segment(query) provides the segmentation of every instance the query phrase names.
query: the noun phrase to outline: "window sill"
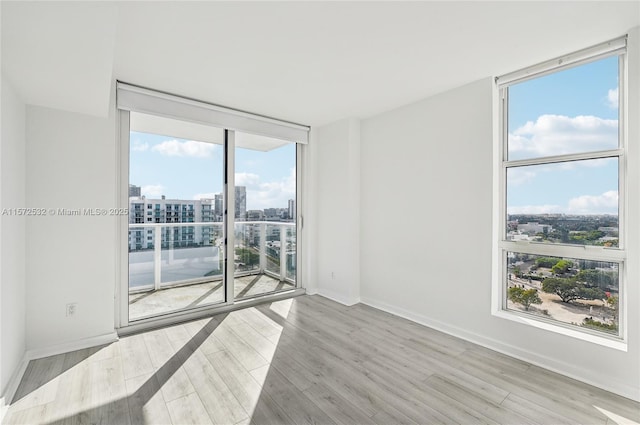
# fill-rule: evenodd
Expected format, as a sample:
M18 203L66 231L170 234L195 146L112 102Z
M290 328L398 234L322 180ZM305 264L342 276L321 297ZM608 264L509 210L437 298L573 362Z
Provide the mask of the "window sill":
M558 325L514 312L504 310L492 311L493 316L513 321L522 324L530 326L547 331L552 332L592 343L624 352L628 352L628 345L624 340L613 337L601 336L572 329L568 327Z

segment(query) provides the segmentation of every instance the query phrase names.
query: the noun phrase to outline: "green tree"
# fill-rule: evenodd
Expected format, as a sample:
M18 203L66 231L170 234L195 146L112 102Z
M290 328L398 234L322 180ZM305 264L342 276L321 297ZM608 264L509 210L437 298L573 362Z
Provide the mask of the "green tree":
M593 241L598 239L606 235L605 232L604 232L597 230L593 230L589 232L588 231L586 238L588 240Z
M608 306L615 311L617 311L619 303L619 297L617 296L612 296L606 299L608 300L606 301Z
M595 287L589 287L586 286L579 288L580 299L590 300L597 299L606 299L606 294L602 289Z
M599 270L591 269L585 269L587 270L582 270L575 276L578 281L584 282L592 286L597 286L601 288L606 288L612 286L617 285L617 273L607 272Z
M606 296L605 292L599 288L587 286L585 283L579 282L574 278L566 278L548 277L542 281L542 290L547 293L553 293L559 296L563 302L568 303L577 299L583 299L587 300L594 299L604 299Z
M508 289L508 296L511 301L515 303L522 304L527 312L532 304L540 304L543 302L540 298L536 289L525 289L518 287L512 287Z
M617 333L618 327L616 323L612 323L610 324L598 321L591 318L584 318L581 326L599 330L602 330L614 333Z
M513 273L516 277L520 277L522 274L521 269L517 266L513 268Z
M573 262L564 259L559 261L551 268L552 273L557 274L566 274L573 265Z
M537 259L536 260L536 265L539 267L551 268L557 264L560 260L559 258L549 257L541 257Z

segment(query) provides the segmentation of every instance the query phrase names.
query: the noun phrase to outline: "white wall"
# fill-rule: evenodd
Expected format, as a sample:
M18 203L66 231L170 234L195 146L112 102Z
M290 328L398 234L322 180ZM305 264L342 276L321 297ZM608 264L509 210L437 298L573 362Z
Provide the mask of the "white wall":
M362 301L546 367L636 399L640 398L640 380L639 313L640 308L638 228L631 218L629 232L633 240L629 245L628 294L629 352L624 352L491 316L492 258L492 198L493 130L492 125L493 89L490 77L408 106L362 121L361 162L362 189L361 220L361 297ZM631 85L630 117L638 117L638 31L630 38L630 77L635 78ZM634 123L630 137L630 177L638 178L639 154L639 127ZM629 194L629 217L638 217L640 196L637 184L631 182ZM393 226L381 227L381 223L393 221Z
M315 129L312 141L314 192L314 205L315 209L314 226L321 230L314 233L315 240L314 249L310 254L315 260L314 269L315 285L318 293L349 305L359 302L360 288L360 121L353 119L346 119Z
M29 217L27 221L27 336L27 350L38 350L114 333L114 293L115 289L116 225L115 217L65 216L49 216L43 217ZM114 105L108 119L34 106L27 106L27 206L41 208L107 208L115 206L116 192L116 151ZM75 317L66 317L66 303L78 303ZM87 243L91 243L91 249L87 249Z
M25 218L21 216L0 215L0 387L0 396L4 396L9 382L18 369L25 352L26 330L25 235ZM25 206L25 105L17 95L9 82L3 76L0 89L1 94L0 197L0 209L11 208L20 208Z

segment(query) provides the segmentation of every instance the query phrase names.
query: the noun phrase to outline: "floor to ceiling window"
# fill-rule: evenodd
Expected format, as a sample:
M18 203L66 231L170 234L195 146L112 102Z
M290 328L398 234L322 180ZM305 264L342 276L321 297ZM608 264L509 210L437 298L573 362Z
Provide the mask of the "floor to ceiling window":
M498 192L501 212L498 260L500 264L498 314L560 333L616 347L625 337L625 275L627 231L624 213L625 209L626 151L624 118L626 38L621 38L498 78L501 127Z
M192 307L224 302L223 219L221 208L224 182L224 142L222 129L197 125L131 111L130 118L129 163L129 228L128 232L129 270L129 319L133 320Z
M234 294L236 298L244 298L295 287L297 250L296 233L296 144L265 137L236 132L235 165L235 271Z
M305 143L309 128L118 83L118 105L120 112L121 158L129 164L121 174L123 193L119 201L130 208L126 226L122 223L121 233L127 233L121 245L128 255L121 255L122 273L119 327L194 311L232 305L236 301L296 290L301 284L298 276L299 252L298 163L299 143Z

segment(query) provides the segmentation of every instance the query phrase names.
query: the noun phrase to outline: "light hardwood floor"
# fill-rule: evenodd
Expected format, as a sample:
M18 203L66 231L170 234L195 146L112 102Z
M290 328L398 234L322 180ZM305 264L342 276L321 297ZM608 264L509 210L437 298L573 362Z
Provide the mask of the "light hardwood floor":
M363 305L346 307L319 296L304 296L123 338L111 345L64 354L31 362L4 421L8 424L251 424L460 424L640 424L640 404L596 388Z

